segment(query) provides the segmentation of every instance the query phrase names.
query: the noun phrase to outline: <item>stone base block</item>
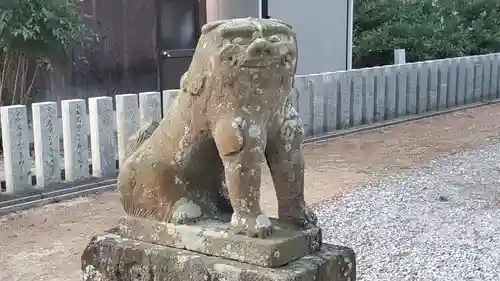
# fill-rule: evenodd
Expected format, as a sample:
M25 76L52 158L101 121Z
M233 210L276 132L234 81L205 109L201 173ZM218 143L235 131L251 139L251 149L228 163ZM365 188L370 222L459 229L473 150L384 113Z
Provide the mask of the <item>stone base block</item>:
M323 243L319 251L292 262L279 268L268 268L206 255L184 250L123 238L112 231L105 234L94 236L84 251L82 258L83 281L90 281L184 281L188 280L197 281L317 281L355 281L355 255L352 249Z
M300 258L316 251L320 248L322 240L321 229L317 227L299 230L275 219L272 219L273 227L273 234L265 239L253 238L242 235L231 233L229 222L221 221L201 221L193 225L178 225L146 219L127 216L121 219L116 233L123 237L142 241L196 252L266 267L278 267Z

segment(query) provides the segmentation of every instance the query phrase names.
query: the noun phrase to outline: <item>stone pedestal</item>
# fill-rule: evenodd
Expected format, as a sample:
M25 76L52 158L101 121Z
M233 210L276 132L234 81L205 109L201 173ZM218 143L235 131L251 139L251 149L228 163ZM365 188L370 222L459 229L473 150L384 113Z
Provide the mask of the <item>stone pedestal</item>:
M229 221L201 221L191 225L179 225L155 221L153 220L134 217L125 217L120 220L116 233L122 237L175 248L187 250L204 254L266 267L278 267L316 251L320 248L322 240L321 229L317 227L299 230L275 219L271 219L273 226L273 232L271 236L264 239L251 238L244 235L231 233L231 226Z
M263 267L241 262L170 247L152 244L119 236L117 228L100 235L95 235L84 251L82 258L83 281L90 281L187 281L304 281L355 281L355 254L351 249L327 244L323 244L318 251L300 258L278 268Z

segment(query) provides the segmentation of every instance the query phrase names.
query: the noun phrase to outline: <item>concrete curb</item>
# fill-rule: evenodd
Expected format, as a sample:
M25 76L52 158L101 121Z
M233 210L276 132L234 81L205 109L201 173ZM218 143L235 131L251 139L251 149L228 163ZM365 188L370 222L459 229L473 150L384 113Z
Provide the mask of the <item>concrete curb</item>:
M0 216L19 211L33 208L49 204L56 203L69 200L74 198L94 194L92 195L103 193L112 190L116 188L116 184L108 184L110 185L105 185L77 191L76 192L68 191L68 193L63 193L59 195L52 196L45 198L8 206L0 208Z
M72 199L83 196L94 194L98 194L116 189L116 179L108 179L103 181L87 184L83 184L69 188L52 191L42 192L36 194L0 202L0 216L19 211L44 205ZM345 130L340 130L335 132L304 139L304 144L319 143L327 141L337 137L345 136L403 123L407 123L445 114L488 105L500 103L500 99L493 100L466 105L454 108L407 117L399 118L396 120L392 120Z
M405 117L398 118L394 120L389 120L374 124L369 125L365 125L350 129L340 130L334 132L312 137L306 138L303 143L305 144L312 143L319 143L330 140L330 139L358 133L372 130L384 127L401 124L402 123L408 123L440 115L447 114L455 112L484 106L494 104L500 103L500 99L492 100L465 105L453 108L421 114Z
M17 196L10 199L5 196L0 202L0 216L14 212L47 204L61 202L59 201L67 200L82 196L101 193L116 188L116 179L107 179L105 180L95 180L85 183L80 184L75 186L71 186L67 183L56 185L50 190L36 191L29 194Z

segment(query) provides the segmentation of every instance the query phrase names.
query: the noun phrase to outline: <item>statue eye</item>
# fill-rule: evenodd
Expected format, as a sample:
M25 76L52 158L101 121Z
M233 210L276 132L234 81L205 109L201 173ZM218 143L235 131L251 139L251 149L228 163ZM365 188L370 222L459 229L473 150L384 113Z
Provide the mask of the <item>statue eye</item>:
M281 41L279 36L275 35L271 35L273 36L268 37L268 41L274 43L280 42Z
M232 43L238 45L244 45L249 44L250 40L242 37L236 37L232 39Z

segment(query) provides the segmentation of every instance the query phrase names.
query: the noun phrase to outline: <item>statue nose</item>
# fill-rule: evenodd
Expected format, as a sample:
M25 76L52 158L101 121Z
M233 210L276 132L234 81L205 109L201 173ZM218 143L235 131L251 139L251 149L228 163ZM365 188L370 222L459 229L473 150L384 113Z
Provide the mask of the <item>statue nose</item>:
M271 55L273 52L273 44L261 38L257 38L250 44L247 50L249 56L252 57L258 57L262 56Z

